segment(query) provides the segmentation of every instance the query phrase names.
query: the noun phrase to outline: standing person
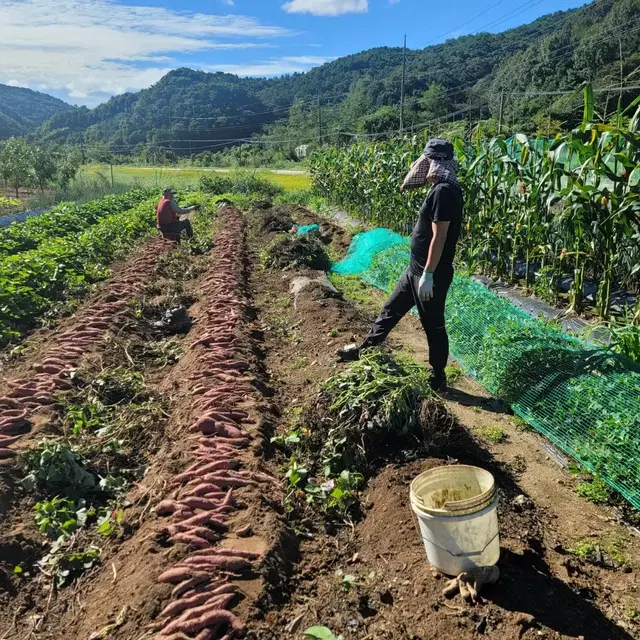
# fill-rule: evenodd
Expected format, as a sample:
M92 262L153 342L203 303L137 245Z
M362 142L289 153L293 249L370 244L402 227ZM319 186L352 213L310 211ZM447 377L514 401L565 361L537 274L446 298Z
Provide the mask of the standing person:
M401 192L423 186L428 182L433 185L421 209L412 236L410 263L360 347L352 344L338 351L341 360L354 360L358 358L360 349L376 346L382 343L397 324L415 305L428 340L429 350L429 360L433 370L431 381L432 388L437 391L445 391L447 383L445 371L449 354L449 343L445 323L445 306L447 294L454 275L453 261L462 223L463 196L456 174L457 168L453 146L447 141L433 138L427 144L423 155L414 162L401 188Z
M163 191L163 196L158 205L156 214L157 224L157 228L162 232L179 234L184 230L189 238L193 238L193 232L191 224L188 219L180 220L179 216L189 213L195 210L195 206L184 209L180 208L175 199L175 193L172 188L168 188Z

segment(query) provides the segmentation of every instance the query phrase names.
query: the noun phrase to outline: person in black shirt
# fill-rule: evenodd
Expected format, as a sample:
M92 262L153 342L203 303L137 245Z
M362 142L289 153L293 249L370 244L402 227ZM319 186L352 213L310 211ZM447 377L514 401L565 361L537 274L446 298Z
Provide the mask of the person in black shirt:
M453 279L454 269L453 264L456 247L460 234L462 221L463 199L461 188L457 180L453 146L447 140L433 139L427 143L424 153L413 165L402 186L400 191L423 186L428 182L433 185L421 209L412 236L410 263L360 347L352 345L339 350L338 354L343 361L357 359L360 349L376 346L382 343L404 315L416 305L429 345L429 360L433 370L431 381L432 388L437 391L445 390L447 382L445 371L449 354L449 343L445 323L445 307L447 294Z

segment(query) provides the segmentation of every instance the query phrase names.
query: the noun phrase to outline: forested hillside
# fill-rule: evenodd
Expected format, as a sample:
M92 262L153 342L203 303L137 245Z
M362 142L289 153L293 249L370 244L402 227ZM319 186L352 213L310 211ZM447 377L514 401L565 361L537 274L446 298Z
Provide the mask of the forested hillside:
M0 84L0 139L6 138L16 135L22 135L31 131L56 114L73 109L70 105L54 97L28 89Z
M82 108L57 114L38 131L40 139L85 142L89 148L127 154L147 149L180 155L214 152L259 132L267 137L262 140L288 150L301 143L347 138L351 135L384 133L399 130L402 63L402 48L377 48L336 60L305 73L274 79L242 79L224 73L211 74L182 69L171 72L150 89L117 97L93 110ZM414 128L442 117L489 121L497 119L502 106L505 125L529 132L552 133L559 128L570 128L579 118L577 101L549 92L572 91L586 81L593 82L600 112L616 108L618 92L604 88L635 85L640 61L640 0L597 0L579 9L547 15L530 24L498 34L483 33L449 40L443 44L407 52L405 128ZM624 91L622 100L631 101L638 92Z

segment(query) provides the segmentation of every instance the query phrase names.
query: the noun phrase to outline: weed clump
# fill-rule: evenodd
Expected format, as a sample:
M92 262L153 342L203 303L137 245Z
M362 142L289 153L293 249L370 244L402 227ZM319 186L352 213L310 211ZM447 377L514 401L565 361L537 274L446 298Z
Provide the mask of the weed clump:
M316 234L311 233L302 236L280 235L276 237L263 253L262 260L263 264L269 268L285 270L299 268L306 268L325 271L330 270L331 262L323 243Z
M484 428L478 430L478 434L484 439L494 444L500 444L505 441L507 437L505 431L499 427L492 426Z

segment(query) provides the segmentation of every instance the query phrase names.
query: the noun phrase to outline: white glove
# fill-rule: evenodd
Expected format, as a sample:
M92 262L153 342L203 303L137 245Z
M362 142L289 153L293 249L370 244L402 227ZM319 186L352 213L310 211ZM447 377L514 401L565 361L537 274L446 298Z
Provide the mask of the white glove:
M424 271L422 276L419 282L419 297L423 302L427 302L431 300L434 296L434 288L433 273Z

